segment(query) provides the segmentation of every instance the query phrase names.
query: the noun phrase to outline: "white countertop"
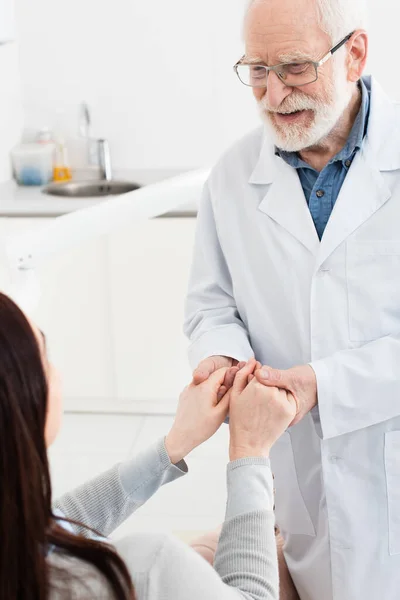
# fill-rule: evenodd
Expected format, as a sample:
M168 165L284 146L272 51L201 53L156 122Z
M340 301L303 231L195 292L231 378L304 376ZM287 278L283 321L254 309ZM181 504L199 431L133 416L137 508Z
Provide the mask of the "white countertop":
M0 183L0 217L43 217L60 216L81 209L90 207L109 199L111 197L73 198L66 198L53 196L42 193L42 188L34 186L18 186L15 181ZM121 179L135 182L143 186L180 174L183 170L177 171L167 170L163 171L147 170L148 171L116 172L115 179ZM166 216L197 216L197 206L189 204L176 211L170 213Z

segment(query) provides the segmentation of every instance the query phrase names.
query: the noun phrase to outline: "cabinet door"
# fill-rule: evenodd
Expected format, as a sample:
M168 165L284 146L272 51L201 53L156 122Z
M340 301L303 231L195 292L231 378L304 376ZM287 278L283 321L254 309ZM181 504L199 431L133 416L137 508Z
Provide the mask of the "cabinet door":
M58 368L62 376L66 409L79 410L95 410L101 407L104 402L111 403L115 397L113 376L111 366L113 361L111 343L108 292L105 270L107 246L106 238L98 238L96 241L51 258L36 270L40 281L42 293L34 318L46 335L51 360ZM51 219L31 218L12 218L1 220L8 236L44 227Z
M144 412L171 412L174 408L182 388L190 382L191 373L187 358L188 343L182 331L184 301L187 288L195 230L195 218L153 219L136 227L128 227L109 237L109 270L108 274L111 294L112 316L112 329L114 337L115 359L115 371L118 405L131 411L133 405Z

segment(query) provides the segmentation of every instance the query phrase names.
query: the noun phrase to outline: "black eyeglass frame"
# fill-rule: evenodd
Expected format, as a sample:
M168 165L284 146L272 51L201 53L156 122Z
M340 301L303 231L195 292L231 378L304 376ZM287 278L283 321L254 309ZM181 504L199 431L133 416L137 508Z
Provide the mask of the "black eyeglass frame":
M268 72L273 71L286 86L291 87L301 87L315 82L318 78L318 69L330 59L344 44L348 42L355 32L355 30L349 34L335 46L329 50L330 51L318 61L307 61L292 63L282 63L272 66L268 66L261 64L251 64L243 62L245 59L245 55L235 64L233 68L241 83L248 87L259 88L267 88L266 84L258 85L254 85L246 83L242 80L239 74L238 69L239 65L255 66L253 67L264 68L267 74L266 79L268 79ZM301 84L294 84L288 85L284 80L282 75L279 71L284 67L291 65L299 65L302 64L310 64L314 66L315 70L315 78L309 82Z

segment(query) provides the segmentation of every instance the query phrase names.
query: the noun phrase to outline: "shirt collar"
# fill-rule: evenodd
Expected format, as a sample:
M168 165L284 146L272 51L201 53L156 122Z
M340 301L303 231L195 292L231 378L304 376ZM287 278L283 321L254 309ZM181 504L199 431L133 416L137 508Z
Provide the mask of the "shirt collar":
M339 161L345 162L353 156L355 152L361 148L362 143L367 131L370 102L369 91L361 78L359 82L362 96L361 105L345 146L343 147L341 151L332 158L329 164ZM297 152L287 152L275 147L275 154L280 157L291 166L295 168L308 168L313 169L306 162L302 160Z

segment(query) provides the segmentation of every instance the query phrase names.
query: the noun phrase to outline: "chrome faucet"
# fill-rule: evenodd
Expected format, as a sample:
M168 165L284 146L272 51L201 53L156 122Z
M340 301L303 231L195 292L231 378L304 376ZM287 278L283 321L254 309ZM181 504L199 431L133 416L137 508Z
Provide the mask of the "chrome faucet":
M100 171L100 177L102 180L111 181L112 179L112 170L110 153L108 141L104 139L98 139L98 155Z
M88 146L88 158L89 164L98 165L100 170L100 180L112 181L112 170L110 153L108 141L104 139L93 139L90 134L91 120L90 111L88 106L86 103L82 103L80 109L79 130L82 137L86 139Z

